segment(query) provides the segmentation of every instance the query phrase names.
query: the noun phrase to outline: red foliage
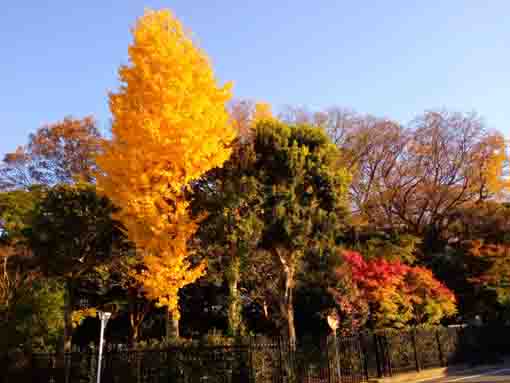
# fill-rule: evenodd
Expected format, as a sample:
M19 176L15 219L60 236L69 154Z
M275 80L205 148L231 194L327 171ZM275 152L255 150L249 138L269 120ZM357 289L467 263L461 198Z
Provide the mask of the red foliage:
M446 286L436 279L431 271L423 267L414 267L406 265L399 261L390 261L381 258L367 261L356 251L344 251L343 255L346 265L337 270L337 276L345 285L346 275L350 275L350 281L357 292L355 301L350 297L344 296L337 290L333 295L339 306L341 312L345 315L352 315L357 307L363 307L360 301L370 308L368 312L377 327L395 326L400 327L411 323L418 324L427 323L431 324L436 323L443 317L453 315L455 311L455 296Z

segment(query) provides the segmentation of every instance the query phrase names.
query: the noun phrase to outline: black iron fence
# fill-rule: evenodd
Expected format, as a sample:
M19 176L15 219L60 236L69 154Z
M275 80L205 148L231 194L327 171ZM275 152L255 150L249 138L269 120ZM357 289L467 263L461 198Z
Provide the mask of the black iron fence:
M445 367L458 364L469 364L474 365L500 362L505 355L510 354L510 327L440 327L436 328L400 330L401 331L385 331L373 334L363 334L359 335L363 358L365 378L374 377L391 376L398 373L416 371L433 367Z
M281 339L253 338L241 343L223 346L198 345L146 350L128 350L110 349L105 352L102 363L102 383L242 383L356 383L366 381L372 377L390 376L401 372L416 371L432 367L466 363L477 364L497 361L510 351L510 327L459 327L449 328L417 329L358 334L348 337L330 337L317 341L300 342L294 347ZM97 353L89 349L64 355L48 354L36 354L16 361L3 370L4 381L19 383L29 382L52 383L92 383L96 381Z

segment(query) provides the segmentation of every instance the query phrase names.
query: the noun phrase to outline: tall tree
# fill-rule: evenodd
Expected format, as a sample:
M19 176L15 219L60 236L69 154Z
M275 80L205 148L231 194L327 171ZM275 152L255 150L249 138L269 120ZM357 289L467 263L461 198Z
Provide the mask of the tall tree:
M263 118L257 123L253 144L246 144L236 151L223 168L198 184L197 197L201 206L208 214L201 227L201 239L228 259L228 271L236 270L235 274L226 276L232 289L240 281L244 291L261 304L265 318L271 310L276 313L282 325L282 332L293 344L296 338L294 319L294 290L305 253L312 253L317 257L336 245L336 236L341 233L346 214L346 200L349 178L348 172L338 167L337 162L340 152L321 129L304 125L290 126L271 119Z
M341 233L346 215L346 200L350 176L346 170L338 166L339 151L331 142L322 129L303 125L293 127L276 122L266 121L258 124L255 145L257 156L255 168L261 171L258 175L264 191L263 211L264 229L262 235L261 247L269 252L282 277L279 298L280 313L286 322L286 331L292 344L296 338L294 322L293 300L297 274L304 254L308 252L314 253L318 256L326 254L336 243L336 237Z
M51 186L60 183L73 183L77 181L92 182L94 178L95 164L94 158L99 147L101 136L93 118L89 116L82 119L67 117L63 120L40 128L35 133L30 135L28 145L18 147L15 152L6 154L0 168L0 189L25 189L37 184L47 185Z
M229 293L228 306L228 318L229 334L238 335L242 334L241 280L246 280L245 268L256 250L260 240L262 225L260 218L260 209L261 201L259 184L253 174L253 167L255 156L252 142L246 141L246 137L254 137L252 133L239 138L232 155L222 168L213 169L195 183L193 188L192 209L197 216L202 215L207 216L201 223L196 236L198 240L195 244L198 253L207 258L209 274L225 278Z
M196 280L204 271L204 264L196 266L190 263L187 243L196 229L196 222L189 217L185 190L191 181L197 179L208 170L221 165L230 155L229 146L236 135L230 124L225 104L230 97L230 84L219 88L207 56L195 46L189 35L169 10L156 11L148 11L139 19L133 31L134 42L129 48L130 65L120 67L119 73L122 85L118 92L110 95L110 108L113 116L112 140L104 144L102 152L97 160L101 170L98 180L99 186L121 210L118 216L126 227L129 237L144 254L145 271L138 276L148 297L167 307L174 324L173 331L177 333L178 305L178 290Z

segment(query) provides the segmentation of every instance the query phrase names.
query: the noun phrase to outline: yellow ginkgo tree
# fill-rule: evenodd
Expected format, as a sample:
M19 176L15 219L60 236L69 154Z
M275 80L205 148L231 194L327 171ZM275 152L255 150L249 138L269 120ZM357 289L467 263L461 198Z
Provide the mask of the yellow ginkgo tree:
M188 240L194 234L197 224L189 215L185 191L189 184L209 170L222 165L230 157L230 146L235 137L235 132L229 122L226 103L230 98L230 84L218 86L208 57L193 42L190 36L170 10L145 11L132 30L134 42L129 46L129 65L121 66L119 73L121 83L120 90L109 95L110 109L113 117L111 140L105 141L97 160L100 170L97 180L98 186L121 210L118 216L143 258L144 272L135 276L142 284L147 297L166 307L173 318L178 318L178 290L194 281L204 273L204 265L192 265L189 261Z

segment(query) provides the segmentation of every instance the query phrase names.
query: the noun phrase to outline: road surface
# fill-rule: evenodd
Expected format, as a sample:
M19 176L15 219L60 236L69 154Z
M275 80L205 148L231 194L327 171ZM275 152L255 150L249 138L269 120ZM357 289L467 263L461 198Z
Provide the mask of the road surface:
M438 379L431 379L416 381L416 383L486 383L510 383L510 367L503 367L499 368L495 368L477 372L461 374L461 373Z

